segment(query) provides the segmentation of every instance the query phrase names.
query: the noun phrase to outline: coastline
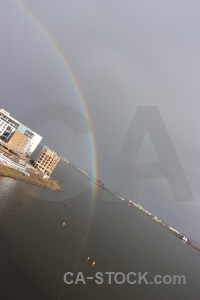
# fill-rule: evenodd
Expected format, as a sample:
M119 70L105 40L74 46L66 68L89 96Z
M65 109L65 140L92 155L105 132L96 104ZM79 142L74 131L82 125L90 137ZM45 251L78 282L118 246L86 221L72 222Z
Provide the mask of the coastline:
M85 177L87 178L112 195L117 199L137 210L141 213L145 215L153 221L164 229L168 231L184 242L184 243L197 250L198 251L200 251L200 245L199 245L191 239L187 237L181 232L180 232L176 229L170 226L161 220L159 220L157 216L146 210L140 205L132 200L128 199L125 197L120 196L117 192L112 191L112 189L107 186L101 181L97 179L90 177L85 171L78 167L67 161L65 162L71 167L75 169L81 174Z
M21 181L40 187L49 189L53 191L63 192L63 191L59 183L54 179L44 179L39 176L31 174L29 178L24 175L19 171L10 167L0 163L0 176L2 177L6 177Z

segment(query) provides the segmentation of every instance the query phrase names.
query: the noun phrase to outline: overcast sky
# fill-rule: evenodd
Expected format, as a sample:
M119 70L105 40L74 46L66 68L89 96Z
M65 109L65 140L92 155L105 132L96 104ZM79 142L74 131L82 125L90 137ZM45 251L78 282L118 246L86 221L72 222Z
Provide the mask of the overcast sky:
M199 198L200 192L200 176L199 165L200 142L199 135L200 87L199 83L200 73L200 1L168 0L136 0L111 0L104 1L80 0L67 1L61 0L33 0L21 1L31 13L33 17L26 13L15 0L0 0L0 92L1 106L10 112L15 117L20 120L26 119L27 114L45 104L61 104L72 107L83 113L71 80L54 49L36 23L35 18L39 20L46 30L53 38L68 62L83 94L92 123L96 144L100 178L120 193L134 199L159 216L198 240L198 231L200 212ZM195 201L178 202L173 198L167 180L141 181L132 185L129 178L119 172L116 181L113 172L138 106L157 106L193 194ZM80 166L91 169L90 146L88 140L88 134L74 135L69 126L58 119L37 123L37 114L34 122L30 123L35 131L44 137L43 142ZM156 150L150 138L146 138L140 153L140 160L150 161L156 159ZM128 156L127 161L132 159Z

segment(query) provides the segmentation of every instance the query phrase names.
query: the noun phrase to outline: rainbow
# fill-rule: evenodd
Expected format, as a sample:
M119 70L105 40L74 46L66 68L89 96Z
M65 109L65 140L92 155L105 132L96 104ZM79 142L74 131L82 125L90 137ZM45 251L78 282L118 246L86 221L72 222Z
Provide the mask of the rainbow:
M95 140L92 128L92 124L87 108L85 100L77 81L68 62L65 57L55 40L42 23L30 10L26 5L19 0L14 0L17 5L25 14L35 25L39 30L45 38L50 45L62 67L64 67L66 74L72 83L73 89L80 103L81 109L86 119L87 124L89 133L88 132L89 137L90 151L93 178L98 178L98 172L97 153L95 144ZM97 186L94 182L92 190L93 192L92 202L92 206L91 210L93 210L95 203L97 188Z

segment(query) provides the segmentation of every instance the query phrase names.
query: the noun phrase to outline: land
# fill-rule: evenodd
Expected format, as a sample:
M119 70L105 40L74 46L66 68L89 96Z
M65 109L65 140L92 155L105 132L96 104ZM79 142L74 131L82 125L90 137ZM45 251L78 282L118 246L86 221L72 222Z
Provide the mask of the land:
M38 175L32 174L28 177L24 175L19 171L13 168L0 163L0 176L12 178L16 180L19 180L28 183L45 188L49 189L53 191L57 191L61 192L63 191L60 185L56 180L52 178L48 179L42 178L42 177Z
M66 160L69 166L75 169L84 176L86 177L97 185L111 194L117 199L123 202L127 205L137 210L141 213L144 214L153 221L160 226L167 230L185 243L197 250L200 251L200 245L199 245L191 239L187 237L182 233L176 229L170 226L161 220L150 212L146 210L140 205L131 200L121 196L116 192L112 191L112 189L107 186L100 180L89 176L85 170L83 170L75 165Z

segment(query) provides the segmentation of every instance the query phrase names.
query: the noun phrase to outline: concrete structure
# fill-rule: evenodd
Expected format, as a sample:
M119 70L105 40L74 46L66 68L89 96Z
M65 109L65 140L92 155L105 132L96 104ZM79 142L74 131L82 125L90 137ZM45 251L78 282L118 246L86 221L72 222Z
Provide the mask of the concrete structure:
M46 147L44 147L40 153L37 158L34 162L34 167L39 170L44 174L44 177L50 178L49 177L53 171L60 160L60 157L53 151Z
M21 131L16 130L11 136L8 142L9 146L10 145L19 152L22 152L23 147L25 146L28 140L28 137L20 132Z
M25 175L27 176L31 176L30 175L27 171L26 173L26 167L25 167L21 165L16 163L7 157L5 156L1 153L0 154L0 161L9 166L19 171Z
M8 141L13 133L17 130L27 137L27 141L21 150L22 153L27 155L30 156L34 151L42 139L42 137L12 117L11 118L10 113L6 112L4 109L0 109L0 138L5 141L8 142Z

